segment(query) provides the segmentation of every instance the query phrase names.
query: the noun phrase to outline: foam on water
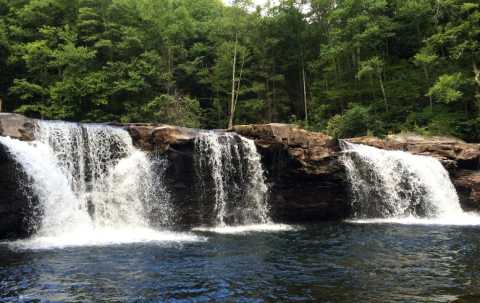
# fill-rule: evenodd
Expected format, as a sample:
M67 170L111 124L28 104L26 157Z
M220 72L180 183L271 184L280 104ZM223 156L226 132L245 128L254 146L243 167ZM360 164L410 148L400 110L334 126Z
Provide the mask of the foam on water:
M148 228L119 229L103 228L101 229L86 229L72 231L65 234L53 236L35 236L26 240L18 240L14 242L8 242L12 247L20 249L48 249L63 248L79 246L100 246L139 243L166 243L189 242L201 242L206 241L206 237L199 236L184 232L182 233L166 231L158 231Z
M345 221L350 223L367 224L385 224L392 223L396 224L415 225L441 225L464 226L476 226L480 225L480 215L473 213L465 213L460 215L436 218L419 218L415 217L401 218L386 218L364 219L350 219Z
M254 225L232 226L210 227L198 227L191 229L194 231L212 232L222 234L239 234L251 232L272 232L293 230L296 228L290 225L282 224L252 224Z

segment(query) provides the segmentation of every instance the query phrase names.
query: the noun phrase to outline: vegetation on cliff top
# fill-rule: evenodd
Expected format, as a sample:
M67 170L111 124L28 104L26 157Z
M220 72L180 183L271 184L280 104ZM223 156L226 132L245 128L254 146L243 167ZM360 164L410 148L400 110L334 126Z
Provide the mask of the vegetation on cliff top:
M480 56L480 4L475 0L281 0L256 8L247 0L239 0L229 7L219 0L0 0L0 94L4 111L14 111L35 117L91 122L115 121L130 122L140 121L175 124L193 127L224 128L232 124L283 122L300 124L307 129L344 137L414 130L426 134L452 134L470 141L480 141L480 75L477 69Z

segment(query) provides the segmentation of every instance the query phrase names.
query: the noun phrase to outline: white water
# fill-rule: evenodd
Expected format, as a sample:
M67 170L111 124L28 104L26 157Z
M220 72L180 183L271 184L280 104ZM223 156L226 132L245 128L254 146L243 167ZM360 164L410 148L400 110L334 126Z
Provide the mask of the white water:
M342 142L343 155L342 159L345 165L349 184L354 219L349 222L364 223L389 223L422 224L480 225L480 217L475 214L463 212L460 206L458 197L447 172L438 160L431 157L414 155L400 151L387 151L368 146Z
M218 227L224 227L228 224L239 225L272 224L268 214L268 207L267 200L268 188L264 181L263 169L260 160L260 156L257 151L253 141L232 133L205 132L198 135L195 141L195 147L199 155L197 163L197 174L201 184L199 189L203 197L213 190L215 196L214 225ZM206 188L206 180L210 181L215 185L213 189Z
M19 241L15 244L24 247L37 248L60 247L76 245L94 245L151 241L196 241L201 238L194 235L155 231L151 229L150 217L162 225L169 225L172 217L168 194L163 190L161 175L155 174L153 165L147 158L145 154L135 149L127 132L119 128L97 125L81 125L72 123L40 121L35 133L37 141L31 143L0 137L0 143L6 146L25 172L31 179L31 187L39 202L38 208L42 215L33 237L27 240Z
M200 227L194 228L191 230L196 231L211 232L223 234L242 234L250 232L272 232L292 230L296 229L293 226L284 224L254 224L252 225L231 226L207 227Z

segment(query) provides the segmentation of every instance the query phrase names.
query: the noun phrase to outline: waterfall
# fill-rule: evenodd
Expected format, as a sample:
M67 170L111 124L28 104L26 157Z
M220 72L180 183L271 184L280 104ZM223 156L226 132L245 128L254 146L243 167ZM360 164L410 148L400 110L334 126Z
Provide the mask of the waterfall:
M0 143L7 147L10 152L31 180L30 186L38 199L38 212L41 216L32 241L53 243L58 245L95 244L165 239L176 238L160 236L149 228L155 225L170 225L173 214L168 194L164 189L162 173L166 164L160 159L151 160L142 152L135 149L127 132L120 128L102 125L46 121L38 121L35 131L36 142L28 143L8 138L0 137Z
M268 189L264 181L263 169L260 160L260 156L257 151L253 141L232 133L205 132L198 135L195 140L195 148L198 154L196 165L197 174L200 184L199 188L201 194L200 199L214 195L215 200L213 224L220 227L230 225L266 224L271 223L268 213L267 197ZM212 189L209 184L213 185Z
M415 155L400 151L387 151L363 145L358 145L342 141L342 160L345 165L350 195L352 203L353 217L361 219L370 218L405 219L436 219L459 218L465 215L460 207L458 197L447 172L438 160L432 157Z

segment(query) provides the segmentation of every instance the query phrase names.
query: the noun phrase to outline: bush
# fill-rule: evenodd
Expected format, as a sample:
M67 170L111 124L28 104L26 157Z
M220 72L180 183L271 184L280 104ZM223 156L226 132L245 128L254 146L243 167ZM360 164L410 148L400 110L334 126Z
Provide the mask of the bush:
M382 128L381 123L373 123L371 117L369 113L370 108L357 104L352 103L346 111L344 116L336 115L329 120L326 131L329 135L339 138L356 137L361 136L365 136L372 128L373 124L378 124L376 128Z

